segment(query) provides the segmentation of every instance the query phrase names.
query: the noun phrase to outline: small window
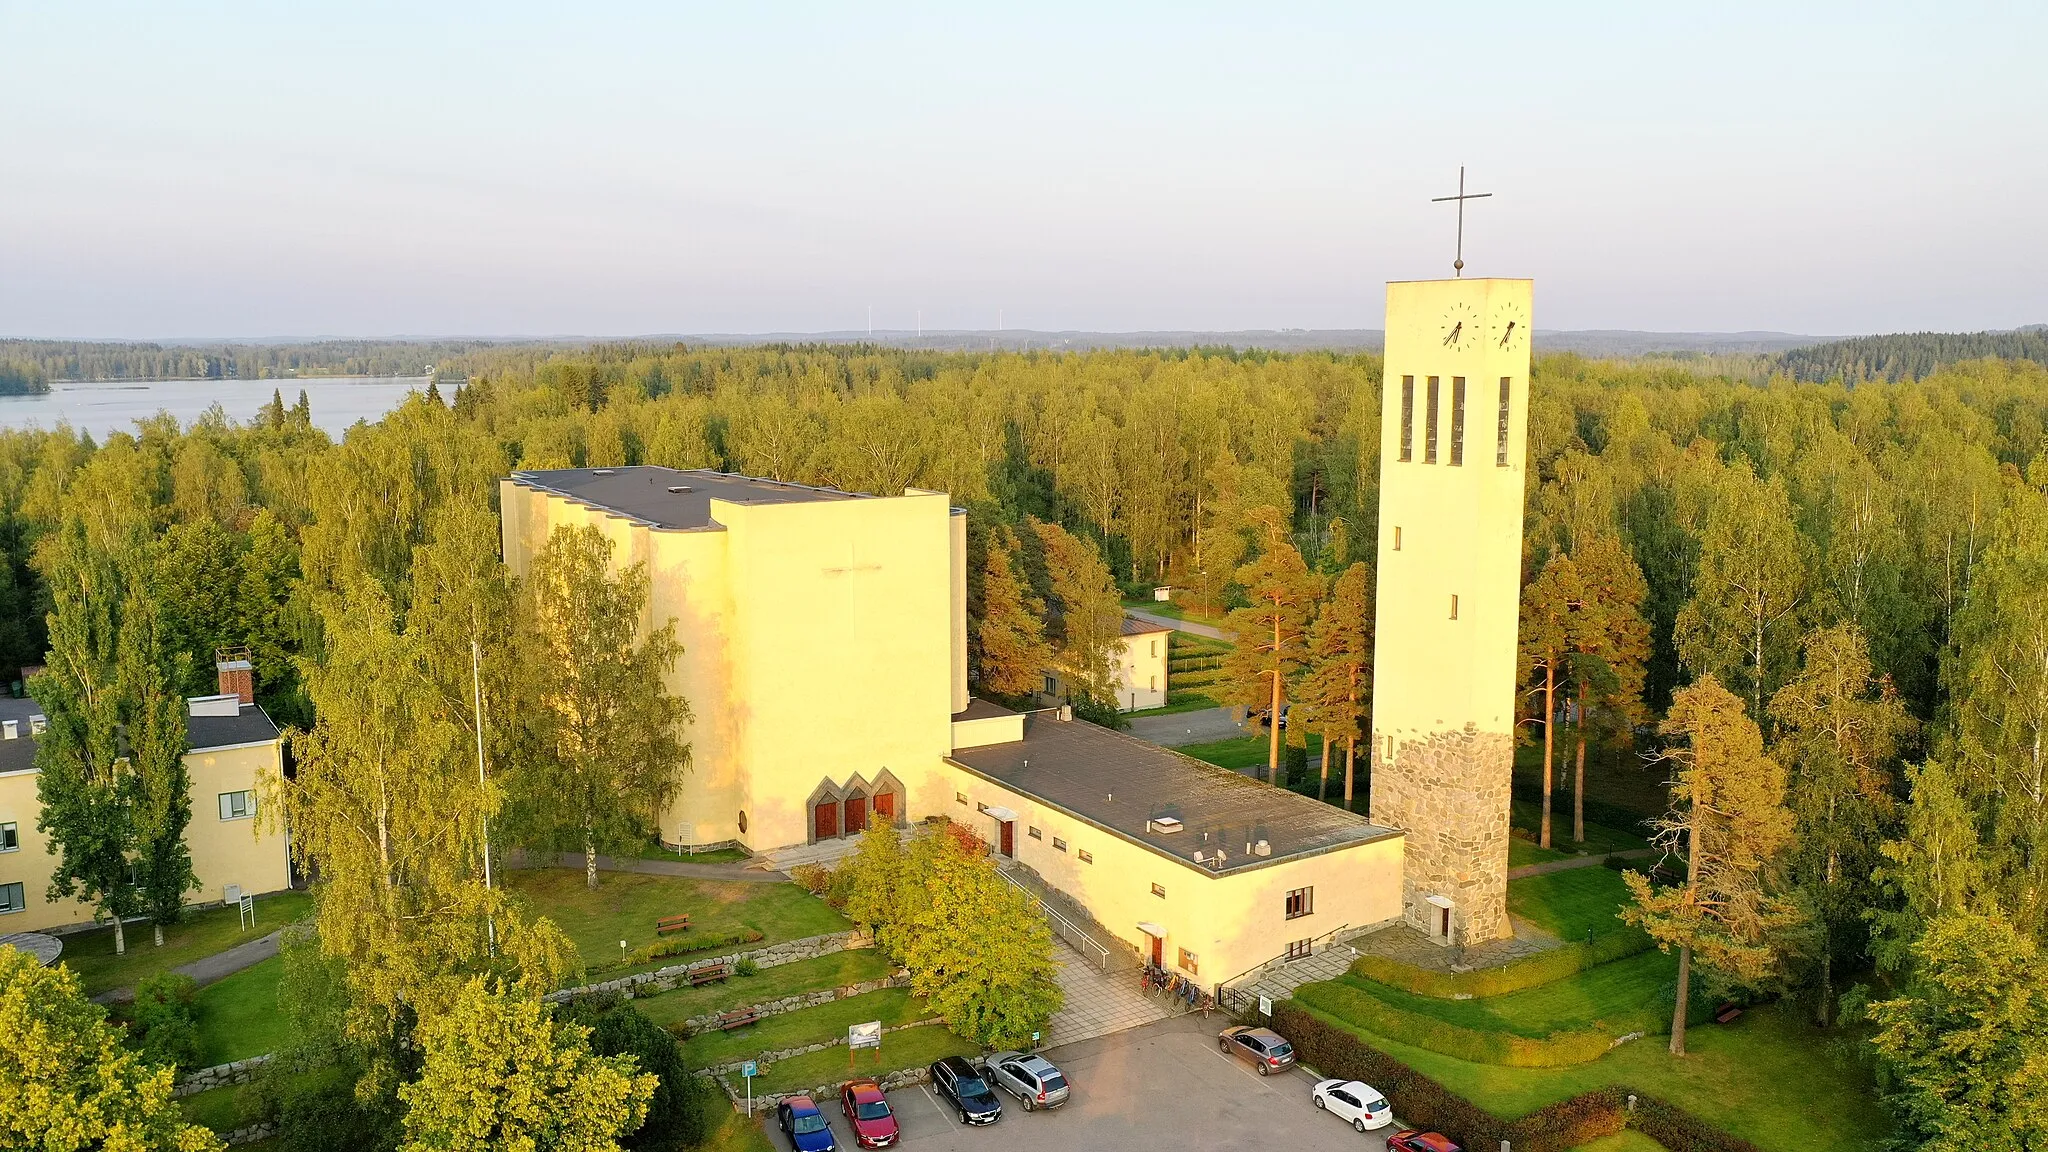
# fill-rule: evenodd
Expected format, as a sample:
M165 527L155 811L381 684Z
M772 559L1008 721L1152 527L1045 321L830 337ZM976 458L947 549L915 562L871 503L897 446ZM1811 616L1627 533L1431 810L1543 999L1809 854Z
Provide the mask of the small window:
M1166 891L1163 885L1156 882L1151 885L1151 891L1154 896L1162 899L1166 897Z
M0 914L18 913L25 910L24 884L17 882L15 883L0 884Z
M1305 887L1288 891L1285 898L1285 918L1290 920L1311 915L1313 911L1313 887Z
M1150 654L1153 658L1158 656L1158 641L1155 639L1150 642Z
M1414 416L1414 376L1405 374L1402 378L1401 393L1401 415L1399 449L1399 460L1403 462L1412 461L1412 455Z
M1157 690L1157 676L1152 676L1148 678L1148 690L1155 691Z
M988 811L988 805L984 802L976 802L975 806L978 813L986 814Z
M1497 445L1496 462L1498 467L1509 467L1509 459L1510 377L1501 377L1499 383L1499 397L1497 431Z
M230 820L247 818L253 814L254 803L251 791L237 791L218 794L220 820Z
M0 852L10 852L19 850L18 827L15 822L0 823Z
M1425 424L1424 463L1433 465L1437 459L1439 393L1440 389L1439 378L1431 375L1427 380Z
M1451 436L1449 462L1451 466L1462 466L1465 405L1466 380L1463 376L1453 377L1452 385L1451 414Z
M956 802L961 805L965 806L968 802L968 798L964 793L956 792Z
M1036 827L1029 827L1027 831L1028 836L1032 839L1038 839L1042 841L1043 837L1041 830Z
M1197 955L1181 947L1179 951L1179 968L1190 975L1199 975L1199 964Z
M1051 842L1055 851L1065 852L1068 847L1067 842L1062 838L1055 836ZM1086 858L1086 853L1082 853L1083 857Z
M1043 694L1050 696L1056 696L1058 693L1058 685L1055 677L1048 675L1044 679Z
M1400 526L1394 526L1393 531L1393 537L1392 550L1399 551L1402 549L1402 530Z
M1457 594L1451 594L1450 599L1450 606L1449 619L1456 620L1459 618L1459 598Z
M1084 849L1082 850L1077 850L1077 857L1081 863L1093 863L1093 858L1092 853ZM1059 845L1063 848L1065 845Z
M1287 945L1286 960L1306 959L1312 955L1312 939L1302 939L1291 942Z

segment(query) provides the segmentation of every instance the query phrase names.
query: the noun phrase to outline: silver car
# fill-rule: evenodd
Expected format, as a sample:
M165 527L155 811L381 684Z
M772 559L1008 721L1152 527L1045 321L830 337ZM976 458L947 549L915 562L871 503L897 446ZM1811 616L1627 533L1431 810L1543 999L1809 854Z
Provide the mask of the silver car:
M992 1080L1003 1089L1016 1097L1026 1111L1057 1108L1069 1099L1070 1088L1061 1071L1041 1056L1003 1050L987 1058L986 1066Z

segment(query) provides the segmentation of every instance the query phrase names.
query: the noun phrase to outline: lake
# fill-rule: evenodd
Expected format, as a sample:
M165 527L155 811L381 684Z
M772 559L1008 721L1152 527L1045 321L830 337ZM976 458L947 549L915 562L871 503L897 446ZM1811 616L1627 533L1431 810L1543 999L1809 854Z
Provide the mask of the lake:
M427 377L325 377L268 380L215 380L115 381L84 383L53 383L49 393L29 396L0 396L0 427L54 427L63 421L103 442L110 430L133 431L135 422L166 410L184 426L191 423L218 402L232 421L248 422L277 390L290 408L302 388L307 394L313 423L337 439L357 420L377 421L401 402L409 392L426 388Z

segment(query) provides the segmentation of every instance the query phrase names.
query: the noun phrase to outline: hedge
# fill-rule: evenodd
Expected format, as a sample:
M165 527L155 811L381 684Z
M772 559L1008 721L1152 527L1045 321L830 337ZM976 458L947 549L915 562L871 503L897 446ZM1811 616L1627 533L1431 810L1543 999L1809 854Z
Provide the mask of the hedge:
M1395 1058L1377 1050L1351 1030L1288 1000L1275 1004L1271 1026L1293 1044L1298 1060L1324 1076L1367 1081L1386 1095L1406 1124L1444 1134L1463 1147L1477 1152L1510 1140L1514 1152L1564 1152L1626 1128L1634 1128L1672 1152L1762 1152L1755 1145L1715 1128L1669 1102L1614 1085L1573 1096L1511 1120L1495 1116Z
M643 965L661 959L757 942L765 938L759 930L747 929L727 934L670 938L645 945L618 959L601 967L593 967L592 972Z
M1336 981L1304 984L1295 990L1294 998L1310 1009L1378 1034L1396 1036L1428 1050L1476 1063L1531 1068L1559 1067L1589 1062L1605 1054L1617 1041L1613 1034L1603 1030L1559 1032L1538 1039L1496 1031L1479 1030L1395 1006L1363 990Z
M1567 944L1502 966L1455 973L1434 971L1376 955L1361 955L1350 967L1351 973L1419 995L1440 999L1462 999L1491 997L1551 983L1591 968L1644 952L1654 945L1646 933L1633 929L1596 938L1592 941Z

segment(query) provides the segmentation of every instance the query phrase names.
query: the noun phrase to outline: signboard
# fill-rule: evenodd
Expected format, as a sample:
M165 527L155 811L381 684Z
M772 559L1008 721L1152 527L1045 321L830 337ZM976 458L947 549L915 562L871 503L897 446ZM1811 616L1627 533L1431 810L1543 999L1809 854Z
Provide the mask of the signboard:
M1273 1010L1273 1003L1269 996L1261 995L1258 1002L1259 1013L1263 1016L1271 1018Z
M849 1026L848 1043L850 1049L879 1048L881 1042L882 1026L878 1020Z
M756 1061L752 1060L748 1060L743 1062L741 1070L743 1077L752 1078L758 1074Z

